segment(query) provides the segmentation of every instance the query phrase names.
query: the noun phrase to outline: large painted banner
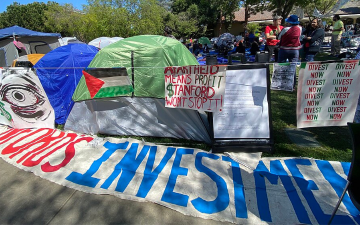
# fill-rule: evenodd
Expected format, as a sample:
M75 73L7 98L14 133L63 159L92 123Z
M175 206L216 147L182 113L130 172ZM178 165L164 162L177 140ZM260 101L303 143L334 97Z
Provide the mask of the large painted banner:
M165 107L176 108L183 108L196 110L213 112L222 110L225 88L225 75L226 67L224 66L213 65L209 66L193 66L171 67L166 67L164 71L165 77Z
M300 69L299 78L299 82L297 96L297 128L309 127L330 126L345 126L349 122L353 121L360 91L360 71L359 60L350 60L336 63L326 63L316 62L306 63L305 68Z
M48 128L54 128L55 124L55 116L54 111L38 78L30 68L11 68L10 69L2 70L0 74L0 80L1 84L0 93L0 124L7 125L16 128L39 128L43 127Z
M326 224L345 186L350 163L333 162L304 158L259 158L229 153L228 155L214 154L197 149L168 147L147 143L132 139L97 138L51 129L17 129L0 127L0 155L2 159L18 167L61 185L94 194L109 194L124 199L153 202L175 210L187 215L239 224ZM348 195L346 195L333 221L334 224L360 224L359 212L353 205Z

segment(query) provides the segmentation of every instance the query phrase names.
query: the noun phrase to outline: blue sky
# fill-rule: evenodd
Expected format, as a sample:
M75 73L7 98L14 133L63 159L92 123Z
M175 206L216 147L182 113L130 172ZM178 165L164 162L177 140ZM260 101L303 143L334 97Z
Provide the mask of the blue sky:
M0 13L6 11L6 7L12 4L14 3L12 2L17 2L22 5L25 5L34 2L42 2L46 3L49 1L47 0L39 0L35 1L31 0L14 0L16 1L10 0L1 0L0 7ZM60 4L71 3L74 7L78 9L82 9L82 5L88 4L86 0L50 0L53 1L57 2Z

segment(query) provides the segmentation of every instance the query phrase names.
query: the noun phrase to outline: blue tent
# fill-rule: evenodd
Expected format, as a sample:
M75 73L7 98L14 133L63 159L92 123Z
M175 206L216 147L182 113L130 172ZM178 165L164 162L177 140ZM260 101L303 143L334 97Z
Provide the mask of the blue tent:
M0 39L3 38L15 36L39 36L43 37L45 36L56 37L60 37L62 36L58 33L46 33L34 31L21 27L15 25L15 26L10 27L2 29L0 29Z
M88 66L98 51L96 47L85 44L72 44L59 47L43 56L34 66L35 69L50 102L55 112L55 122L58 124L64 124L73 106L72 95L82 75L82 70Z

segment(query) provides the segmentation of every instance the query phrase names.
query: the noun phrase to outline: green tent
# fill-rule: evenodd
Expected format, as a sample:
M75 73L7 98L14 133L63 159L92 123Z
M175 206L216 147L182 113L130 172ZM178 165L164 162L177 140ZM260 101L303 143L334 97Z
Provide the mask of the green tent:
M126 67L129 78L134 81L134 96L141 97L146 97L165 98L165 93L164 68L170 66L200 65L199 64L196 59L186 47L181 43L174 39L162 36L154 35L141 35L124 39L120 41L107 46L99 51L89 65L88 68L109 68Z
M210 45L211 43L209 39L210 38L205 37L201 37L201 39L200 37L198 42L201 44L206 44Z

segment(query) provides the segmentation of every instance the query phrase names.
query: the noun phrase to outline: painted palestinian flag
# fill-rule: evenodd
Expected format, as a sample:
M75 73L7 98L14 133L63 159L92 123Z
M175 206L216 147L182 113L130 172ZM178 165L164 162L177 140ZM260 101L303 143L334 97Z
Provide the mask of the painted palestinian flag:
M72 97L73 101L80 101L92 99L104 98L108 98L126 95L133 92L133 87L128 77L127 73L126 68L88 68L82 71L83 75L80 80Z

